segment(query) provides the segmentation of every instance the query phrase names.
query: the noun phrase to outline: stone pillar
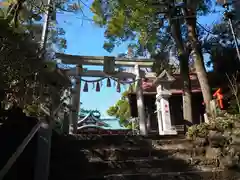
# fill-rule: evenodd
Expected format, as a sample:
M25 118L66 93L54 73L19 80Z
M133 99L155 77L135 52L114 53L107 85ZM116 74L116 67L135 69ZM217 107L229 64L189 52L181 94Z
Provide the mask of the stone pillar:
M71 116L70 129L70 133L72 134L76 134L77 132L77 126L78 116L80 105L80 98L81 82L81 76L80 76L82 69L82 67L76 67L76 83L73 89L73 92L71 100Z
M139 65L135 65L136 81L136 88L137 104L138 111L139 123L140 135L144 135L144 136L148 135L148 133L146 123L146 117L145 113L144 102L142 86L142 80L140 72L140 68Z
M156 102L157 108L157 116L158 120L159 134L162 135L176 135L177 133L176 128L172 127L171 117L169 105L169 97L171 96L170 85L175 79L167 73L168 72L164 70L157 78L154 82L157 88Z

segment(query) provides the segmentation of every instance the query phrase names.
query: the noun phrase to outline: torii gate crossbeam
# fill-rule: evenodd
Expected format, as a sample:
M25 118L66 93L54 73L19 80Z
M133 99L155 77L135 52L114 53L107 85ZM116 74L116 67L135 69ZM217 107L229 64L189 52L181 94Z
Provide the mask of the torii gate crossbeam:
M99 57L93 56L81 56L71 55L56 53L56 58L62 61L62 63L69 64L73 64L77 65L77 68L68 71L67 73L72 76L75 76L77 84L74 88L75 93L72 100L73 112L72 110L71 122L73 126L73 132L71 133L76 133L77 127L78 113L80 109L80 96L81 80L81 76L94 77L102 77L111 76L121 79L126 78L130 78L136 80L137 107L138 106L139 121L140 135L147 135L148 132L145 120L146 120L144 104L143 95L142 84L142 80L143 76L141 73L140 67L149 68L153 66L154 60L150 59L137 59L119 58L104 56ZM103 71L89 71L82 68L83 65L88 65L101 66L105 67ZM128 72L116 72L115 69L119 67L134 67L134 73Z

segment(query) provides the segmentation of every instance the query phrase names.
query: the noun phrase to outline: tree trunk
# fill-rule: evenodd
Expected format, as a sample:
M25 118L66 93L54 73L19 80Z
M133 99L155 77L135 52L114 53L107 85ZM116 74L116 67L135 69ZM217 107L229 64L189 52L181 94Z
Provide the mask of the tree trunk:
M191 81L189 75L189 70L188 55L184 54L180 55L179 54L180 66L180 73L182 78L183 88L182 101L183 99L183 116L184 120L190 122L191 124L193 123L192 110L192 100L191 85Z
M184 47L182 37L179 20L170 20L172 37L174 38L177 47L178 53L178 55L180 63L180 74L182 79L183 87L182 85L183 92L182 96L183 102L183 115L184 121L190 122L191 124L193 123L192 110L192 104L191 87L191 83L189 75L189 57L187 52L186 54L186 51Z
M189 18L186 18L186 22L188 27L188 37L192 44L192 49L195 55L195 67L197 75L200 85L202 92L205 105L206 111L210 116L211 114L210 102L212 99L211 90L209 84L206 71L204 64L203 54L202 53L201 46L198 39L198 35L196 31L196 16L195 11L193 11L190 9L185 9L185 16Z

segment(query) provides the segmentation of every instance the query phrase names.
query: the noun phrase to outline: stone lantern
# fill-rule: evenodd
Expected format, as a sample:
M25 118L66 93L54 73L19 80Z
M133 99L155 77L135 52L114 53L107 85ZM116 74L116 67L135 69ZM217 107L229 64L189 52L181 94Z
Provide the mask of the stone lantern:
M156 79L154 82L155 86L156 84L157 92L156 98L157 114L158 124L159 130L159 134L162 135L176 135L177 133L176 128L172 126L171 118L171 114L169 106L169 98L171 95L170 86L175 80L175 78L169 74L165 69Z

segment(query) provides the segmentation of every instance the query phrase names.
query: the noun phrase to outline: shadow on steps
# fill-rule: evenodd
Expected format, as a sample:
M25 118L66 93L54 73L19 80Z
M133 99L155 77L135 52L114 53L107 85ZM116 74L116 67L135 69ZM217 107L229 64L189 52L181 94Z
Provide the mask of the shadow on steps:
M51 161L50 180L59 179L57 180L80 179L82 180L87 179L134 179L174 179L178 178L200 180L223 180L227 173L222 171L211 172L213 167L211 167L205 172L200 172L198 168L189 164L186 160L180 159L172 156L172 152L167 150L157 150L153 158L152 149L152 140L150 139L136 136L96 136L92 137L88 136L82 137L84 136L58 136L54 135L53 140ZM178 139L172 139L171 142L178 141Z

